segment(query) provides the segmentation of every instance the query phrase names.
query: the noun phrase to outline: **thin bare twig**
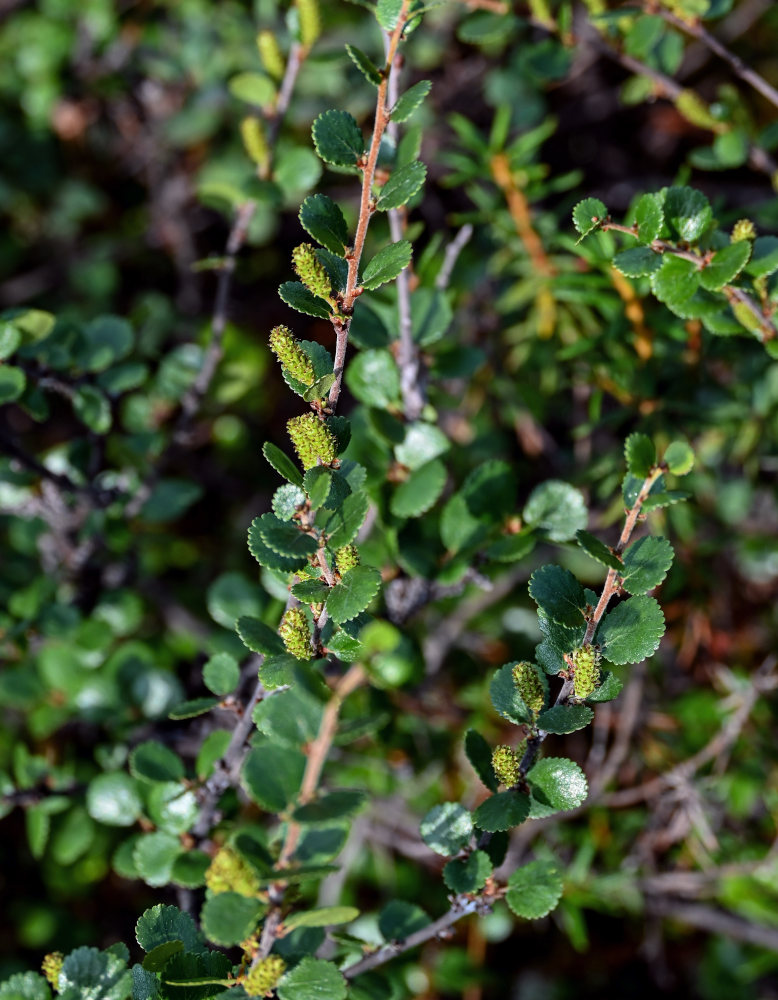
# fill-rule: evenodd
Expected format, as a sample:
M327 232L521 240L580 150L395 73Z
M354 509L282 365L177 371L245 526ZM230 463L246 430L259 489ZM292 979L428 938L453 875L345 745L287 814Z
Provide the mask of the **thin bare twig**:
M651 899L652 912L667 919L671 919L716 934L778 952L778 929L754 923L728 912L699 904L688 904L671 900Z
M452 273L461 252L472 236L474 230L472 225L468 223L461 227L454 239L448 245L444 254L444 259L440 270L436 278L435 287L444 292L448 287Z

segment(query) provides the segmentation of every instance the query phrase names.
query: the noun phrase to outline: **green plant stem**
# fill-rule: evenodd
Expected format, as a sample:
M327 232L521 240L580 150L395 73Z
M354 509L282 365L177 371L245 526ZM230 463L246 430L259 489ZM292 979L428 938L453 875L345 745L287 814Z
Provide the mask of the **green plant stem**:
M346 287L342 295L343 316L332 318L336 336L336 346L334 362L335 380L331 388L328 399L329 410L335 412L341 389L352 313L355 301L361 290L358 283L359 266L361 261L370 220L374 210L372 189L381 142L390 120L390 108L388 102L389 79L392 71L397 50L406 23L410 0L403 0L395 28L389 36L386 52L386 60L377 94L374 124L370 146L363 167L363 176L358 219L353 246L347 256L348 266Z

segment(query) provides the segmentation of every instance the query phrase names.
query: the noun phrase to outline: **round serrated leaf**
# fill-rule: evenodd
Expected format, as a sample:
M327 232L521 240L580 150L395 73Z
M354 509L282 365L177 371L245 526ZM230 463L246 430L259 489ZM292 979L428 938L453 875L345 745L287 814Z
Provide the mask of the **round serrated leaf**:
M595 536L584 530L579 530L576 534L576 539L581 548L589 555L597 561L608 567L620 571L622 567L621 559L609 548Z
M217 697L201 697L182 702L178 704L169 712L168 717L174 720L181 720L195 717L206 713L210 711L219 704L221 699Z
M216 893L206 899L200 913L201 925L204 933L208 939L219 945L227 947L238 944L250 936L265 908L258 900L233 892Z
M394 280L410 263L412 255L412 244L407 240L402 240L382 248L370 261L365 267L361 279L361 284L365 289L373 290L390 281Z
M513 678L513 668L517 661L505 665L496 671L490 684L490 697L495 710L502 716L517 725L532 721L533 715L519 693Z
M390 504L391 511L396 517L407 518L417 517L433 507L442 493L446 480L446 468L440 460L433 460L413 471L407 480L399 485L393 494Z
M642 243L650 243L659 236L664 220L664 213L659 198L653 194L643 194L636 205L634 220L638 228L638 237Z
M384 410L396 402L400 395L400 376L397 364L389 350L362 350L348 367L345 378L349 390L359 402Z
M147 953L164 943L180 940L188 951L198 950L202 943L194 921L190 915L171 905L157 904L144 912L137 922L135 930L136 939L141 948Z
M535 528L543 530L551 541L560 542L567 541L573 538L578 530L586 527L588 517L585 500L581 492L569 484L559 480L548 480L533 490L524 508L522 515L524 521Z
M425 165L419 161L414 161L396 169L380 191L376 204L377 210L386 211L399 208L407 203L421 188L426 178L427 169Z
M346 221L339 207L332 199L322 194L315 194L305 199L300 209L299 216L301 224L311 237L332 253L342 257L348 244L348 230Z
M603 655L613 664L639 663L657 649L665 629L664 617L661 608L654 599L646 596L637 596L624 601L608 613L600 625L596 638L603 650Z
M74 391L72 399L73 407L76 414L90 429L99 434L105 433L110 429L112 421L110 404L106 396L98 389L90 385L81 385Z
M475 893L484 887L487 878L492 874L492 864L490 858L484 851L476 850L465 859L458 859L450 861L443 869L443 878L446 885L453 893Z
M203 679L205 684L215 695L224 696L234 691L240 680L240 668L236 660L229 653L218 653L211 657L203 667Z
M684 441L674 441L667 448L664 455L663 461L670 473L677 476L683 476L688 474L693 468L695 458L694 453L690 446Z
M554 909L562 896L563 888L562 880L558 867L555 863L546 861L534 861L516 870L508 879L508 890L505 897L509 907L516 915L528 919L537 919L547 915Z
M4 364L0 366L0 405L14 401L20 397L24 391L26 386L26 376L23 370L19 368Z
M583 588L571 572L556 565L547 565L537 569L530 578L529 589L530 596L534 599L540 609L553 621L561 625L574 628L584 623L584 613L587 603Z
M158 741L150 740L142 743L133 749L129 758L129 768L133 777L150 782L173 782L180 781L185 775L183 760L173 751Z
M662 266L662 256L647 246L640 246L627 249L616 255L612 264L623 274L629 277L639 277L651 274Z
M655 296L673 311L684 308L697 290L700 283L700 271L694 262L668 253L663 257L662 267L651 275L651 283Z
M346 981L334 963L308 956L283 976L279 982L276 991L280 1000L345 1000L347 993Z
M302 487L303 476L301 472L291 459L279 448L271 442L266 442L263 446L263 454L271 466L284 478L291 483L299 488Z
M386 941L401 940L429 925L430 919L422 908L414 904L401 900L395 899L388 903L380 913L378 923L380 932Z
M194 823L199 812L199 806L194 792L175 782L155 783L148 794L147 803L147 813L158 829L177 834L185 833Z
M251 553L263 567L285 571L300 569L307 564L307 557L304 553L299 555L282 555L265 542L262 536L262 528L273 530L274 525L284 524L293 530L298 531L291 522L280 522L273 514L267 513L253 520L248 530L248 548Z
M367 566L356 566L344 575L341 583L332 588L326 602L327 611L332 620L339 624L352 620L369 605L381 587L381 574L377 569Z
M522 823L529 813L529 797L525 794L510 790L496 793L482 803L476 810L473 817L476 824L479 828L488 832L506 831Z
M179 856L174 862L171 874L171 880L173 884L187 888L198 888L203 886L205 882L205 874L212 860L210 856L203 851L197 850L191 850Z
M669 187L665 193L664 206L664 212L665 220L675 232L679 239L689 242L694 242L699 238L708 226L712 218L712 210L707 198L698 190L684 186Z
M435 852L443 856L453 856L468 845L473 832L473 821L470 812L459 803L447 802L434 807L426 814L421 823L420 828L422 839Z
M600 685L585 700L591 703L602 703L610 701L616 698L623 688L623 683L612 671L603 671Z
M398 123L406 121L425 99L431 88L431 82L426 80L422 80L411 87L404 93L400 97L392 109L390 114L391 120Z
M301 530L300 526L295 523L281 521L272 515L264 515L260 520L260 534L262 541L274 551L283 556L291 558L307 557L315 553L317 549L317 543L312 534Z
M142 812L142 805L136 784L133 778L123 772L114 772L100 775L91 781L87 789L86 802L89 815L99 822L112 826L132 826Z
M128 968L125 960L114 954L89 947L79 947L69 953L65 958L59 974L58 985L58 993L62 998L85 1000L96 997L100 1000L123 1000L130 993L132 986L132 974ZM20 998L18 993L12 1000Z
M355 166L364 151L364 142L362 133L354 118L346 112L338 110L328 110L319 115L312 125L312 136L316 151L322 160L333 165L348 167Z
M672 546L667 539L661 537L645 536L629 547L624 554L624 564L621 572L623 579L622 585L627 592L634 595L644 594L660 584L664 579L672 563L674 555Z
M267 743L251 750L245 759L241 773L241 780L251 798L266 810L273 812L282 812L299 792L305 767L305 756L293 748Z
M173 865L178 856L184 851L178 837L171 833L158 831L153 833L145 834L138 838L133 850L133 860L140 876L149 886L158 887L165 885L171 880Z
M748 274L754 277L760 277L772 274L778 269L778 236L760 236L753 243L751 258L745 268Z
M572 215L575 228L580 233L582 238L598 228L608 214L606 206L597 198L587 198L580 202L574 207Z
M561 735L570 733L580 730L590 723L594 714L591 709L584 705L555 705L540 714L537 719L537 724L540 729L550 733Z
M531 785L533 798L549 810L548 815L557 811L564 811L576 808L585 801L588 791L588 782L581 768L574 761L564 758L543 758L535 764L526 776Z
M717 251L713 256L710 262L702 270L700 276L700 282L703 287L711 291L716 291L732 281L741 271L747 262L751 252L751 243L747 240L742 240L730 244Z
M279 286L278 293L281 299L292 308L301 313L318 318L329 318L331 310L326 301L313 294L300 282L287 281Z
M450 447L450 442L442 431L432 424L419 421L408 425L404 440L396 446L395 453L398 461L409 469L414 470L445 453Z
M273 512L280 521L290 521L296 512L304 505L306 497L303 491L292 483L287 483L278 488L275 492L271 502Z
M634 433L627 437L624 448L624 454L629 474L639 479L645 479L649 474L656 463L656 450L652 441L646 434Z
M494 775L492 764L492 749L482 735L475 730L469 728L465 737L465 753L481 781L491 791L496 792L498 788L498 783Z
M236 623L237 632L245 646L253 652L269 656L281 655L286 651L282 640L275 630L271 628L259 619L249 616L241 616Z

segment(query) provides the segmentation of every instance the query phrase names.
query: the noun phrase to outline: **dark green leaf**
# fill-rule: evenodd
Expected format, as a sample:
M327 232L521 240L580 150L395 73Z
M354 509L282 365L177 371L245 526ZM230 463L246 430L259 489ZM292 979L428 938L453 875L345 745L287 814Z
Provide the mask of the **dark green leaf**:
M550 815L555 812L570 810L578 807L585 801L588 791L588 782L581 768L571 760L564 758L543 758L534 765L526 775L533 791L533 816Z
M381 82L381 75L378 69L369 57L361 50L350 44L346 44L346 50L350 58L354 64L368 81L378 87Z
M573 210L573 222L576 229L581 235L581 239L597 229L608 215L607 208L600 200L593 198L587 198L577 204Z
M629 277L638 277L650 274L658 270L662 265L663 258L661 254L654 251L647 246L640 246L627 249L616 255L612 264L623 274Z
M307 580L295 585L291 588L293 596L303 603L311 604L324 603L330 591L329 587L323 580L317 579Z
M563 886L558 866L552 862L544 861L533 861L512 873L508 880L508 891L506 895L506 901L511 910L518 916L528 919L537 919L545 916L555 908L562 896Z
M707 228L712 219L712 210L706 197L698 190L683 186L671 187L666 190L664 202L664 218L679 239L689 242L695 242Z
M314 554L317 549L317 542L311 533L302 531L296 523L281 521L271 514L263 516L260 520L260 534L262 541L274 551L285 557L295 558L306 557Z
M133 777L150 782L179 782L184 776L184 765L182 760L175 752L158 741L149 740L140 744L131 752L129 760L129 768Z
M690 495L687 491L666 491L652 494L643 502L641 510L645 513L688 500Z
M778 236L760 236L754 241L750 260L745 269L752 277L760 277L773 274L778 268Z
M400 374L396 363L389 350L362 350L349 365L345 376L346 384L356 399L366 405L384 409L398 401L400 396Z
M492 864L490 858L484 851L476 850L464 859L451 861L443 868L443 878L446 885L453 893L474 893L482 889L487 879L492 873Z
M0 360L5 360L13 355L21 344L22 336L18 328L10 323L5 323L0 321Z
M623 557L624 563L621 573L623 578L622 586L632 595L644 594L660 584L664 579L673 561L673 548L666 538L646 536L637 541L626 550Z
M410 935L429 925L430 920L426 913L418 906L402 900L392 900L380 913L378 922L379 930L386 941L402 941Z
M293 282L289 281L283 283L279 288L278 292L282 300L295 310L304 314L319 318L329 318L331 311L329 305L322 299L314 295L300 282Z
M367 496L363 491L353 493L347 497L341 507L331 515L326 524L325 530L328 537L328 546L334 551L352 542L356 536L366 516L369 504Z
M182 941L187 951L198 951L202 946L202 941L192 917L171 905L157 904L144 912L137 922L135 930L137 942L146 953L150 952L160 945L172 941Z
M647 477L656 464L656 451L653 443L650 438L643 434L633 433L625 440L624 453L625 459L629 473L641 481Z
M250 616L241 616L235 624L236 629L245 646L253 652L271 656L285 653L284 644L277 632L258 619Z
M558 566L548 564L535 571L530 579L529 593L545 614L555 622L568 627L576 627L584 622L584 612L587 602L583 589L572 573Z
M235 690L240 681L240 668L236 660L229 653L218 653L211 657L203 667L203 677L205 685L216 695L224 696Z
M603 671L600 685L585 701L595 703L602 703L610 701L616 698L623 688L623 684L613 672L609 671Z
M198 484L184 479L166 478L158 481L148 498L141 508L140 516L149 523L160 524L174 521L185 513L193 504L199 500L203 493L202 487Z
M651 276L652 288L657 298L668 306L670 310L680 315L684 314L687 305L696 292L700 282L700 274L699 270L694 262L671 254L665 253L661 269Z
M217 697L201 697L182 702L176 705L169 713L168 718L175 720L181 720L195 717L210 711L220 703L221 699Z
M523 518L526 523L544 531L547 537L552 541L560 542L572 539L578 530L586 527L588 517L585 500L581 492L565 482L551 479L533 489L523 511Z
M635 211L635 222L638 227L638 238L643 243L650 243L659 236L664 220L664 215L660 199L654 194L643 194L638 202Z
M332 481L332 470L324 466L316 466L305 473L303 484L304 489L308 496L312 508L317 509L323 506L329 495Z
M251 750L245 760L241 774L241 780L251 798L266 810L276 813L284 810L298 793L305 768L305 756L299 751L287 746L281 746L267 742Z
M362 133L353 117L345 111L330 110L321 114L313 123L312 134L316 151L322 160L333 165L347 167L354 167L364 151L364 142Z
M488 832L506 831L523 822L528 817L530 804L529 797L525 794L514 791L506 791L496 793L484 801L476 810L474 814L475 823L479 828Z
M657 649L665 629L664 618L660 607L654 599L646 596L637 596L624 601L608 613L600 625L597 635L597 641L602 646L604 656L613 664L639 663Z
M330 618L337 623L345 622L354 618L367 607L378 592L381 585L381 575L378 570L368 566L357 566L344 575L341 582L330 590L326 605Z
M404 93L398 99L391 112L391 117L394 122L400 123L406 121L421 104L425 99L431 88L431 82L426 80L422 80L411 87Z
M488 558L497 562L511 562L521 560L532 551L536 542L536 537L532 531L523 531L517 534L506 535L486 548L485 554Z
M94 319L85 326L82 332L83 341L76 353L75 360L79 367L88 372L101 372L125 357L132 350L134 338L132 327L127 321L117 316L105 315Z
M150 972L161 972L172 955L184 950L183 941L177 940L167 942L159 945L150 951L143 961L142 968Z
M391 32L396 28L403 5L402 0L377 0L375 11L376 17L381 27L387 32Z
M299 488L302 488L303 476L299 469L289 457L275 445L270 442L266 442L263 446L263 453L266 459L273 468L286 480Z
M81 385L75 389L72 399L75 413L90 429L99 434L105 433L110 429L112 421L110 405L106 396L98 389L89 385ZM4 373L17 370L3 366L0 370ZM0 384L0 393L2 393L2 384Z
M490 696L495 710L502 716L517 725L532 721L534 716L520 695L514 682L512 673L515 663L508 663L496 671L490 684Z
M346 221L339 207L332 199L322 194L314 194L305 199L299 213L300 222L309 235L327 249L342 258L348 245L348 230Z
M412 255L412 246L408 240L402 240L395 243L390 244L379 251L365 267L361 279L361 283L364 288L371 290L375 289L397 277L400 272L409 265Z
M470 812L458 803L448 802L436 806L426 814L421 822L420 831L425 844L438 854L445 856L453 856L468 845L473 833L473 821Z
M345 1000L347 993L346 981L336 966L330 962L306 956L301 962L283 976L276 989L279 1000Z
M421 188L426 178L426 166L418 160L405 165L395 170L380 191L376 205L378 210L385 211L398 208L406 204Z
M322 794L318 798L299 807L293 812L293 818L300 823L320 823L345 818L357 811L363 805L365 798L365 793L360 790L343 789Z
M203 931L207 938L219 945L227 947L235 945L248 938L254 930L261 915L266 908L258 900L233 892L223 892L208 896L201 910L200 918Z
M749 258L751 251L751 243L747 240L742 240L730 244L717 251L710 262L701 270L700 281L703 287L712 291L716 291L732 281L742 270Z
M85 1000L93 997L97 1000L125 1000L132 987L132 974L127 967L126 961L112 954L89 947L79 947L65 957L59 976L58 993L64 997Z
M592 710L584 705L557 705L546 710L538 715L537 724L540 729L550 733L561 735L570 733L582 729L591 722L594 714Z
M442 493L446 480L446 468L440 460L434 460L414 470L407 480L399 485L393 494L390 504L391 511L397 518L416 518L433 507Z
M583 550L593 558L607 567L621 571L622 567L621 560L603 543L593 535L584 530L579 530L576 534L576 539Z
M0 366L0 405L17 400L24 392L26 385L26 377L24 371L19 368L4 364Z
M465 738L465 752L476 773L482 782L489 790L496 792L498 788L498 783L494 775L492 765L492 751L486 740L476 730L468 729Z

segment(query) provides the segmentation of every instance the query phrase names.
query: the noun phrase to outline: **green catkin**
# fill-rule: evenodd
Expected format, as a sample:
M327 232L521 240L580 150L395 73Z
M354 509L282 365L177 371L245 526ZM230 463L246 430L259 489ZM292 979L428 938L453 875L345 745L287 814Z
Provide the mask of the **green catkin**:
M298 11L300 30L300 41L306 49L310 48L318 39L321 33L321 20L318 0L297 0L296 6Z
M64 957L61 952L53 952L44 956L41 965L41 969L46 979L56 992L59 986L59 977L63 965Z
M241 121L240 130L244 146L251 160L262 170L267 170L270 160L270 149L263 123L253 116L247 116Z
M312 362L287 326L277 325L271 332L269 339L270 348L289 374L298 381L307 386L312 385L315 380L315 375Z
M345 575L348 571L359 565L360 561L359 555L356 545L350 544L337 550L335 557L336 567L341 576Z
M248 973L243 983L243 987L248 996L259 997L269 996L286 970L286 964L280 956L270 955L257 963Z
M303 285L313 294L325 300L330 298L332 291L330 280L323 265L316 256L315 247L309 244L302 244L294 249L292 256L293 267Z
M535 668L529 662L523 661L515 665L512 672L513 680L519 694L527 706L534 714L538 714L543 709L545 701L545 692L539 676Z
M737 221L734 225L731 234L731 242L750 241L755 239L757 234L754 222L746 217Z
M224 892L234 892L247 897L255 897L261 888L258 879L249 863L230 847L224 846L218 850L205 874L206 887L215 893Z
M288 433L303 467L306 471L314 467L318 464L331 465L337 456L337 442L331 431L313 412L290 419L287 424Z
M265 70L274 79L279 80L283 77L285 70L285 60L276 36L271 30L263 30L258 33L256 40L258 50Z
M310 660L312 655L310 626L302 608L296 607L287 610L282 618L279 628L279 633L284 643L287 652L301 660Z
M507 745L500 745L494 748L492 755L492 766L495 776L499 782L509 788L516 784L520 777L520 765L521 757L518 751Z
M590 696L599 685L600 681L600 655L591 644L587 644L574 650L570 655L570 660L573 666L574 696L579 699L584 699Z

